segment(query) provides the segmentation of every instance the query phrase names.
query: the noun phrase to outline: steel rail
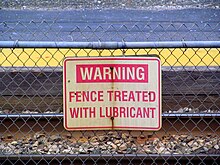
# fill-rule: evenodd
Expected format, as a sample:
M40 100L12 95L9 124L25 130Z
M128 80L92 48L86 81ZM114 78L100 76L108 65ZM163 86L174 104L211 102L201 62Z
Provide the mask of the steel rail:
M108 159L112 159L112 157L119 159L128 160L136 160L140 159L145 160L152 160L152 158L156 158L158 160L164 160L164 158L171 160L176 160L181 158L181 160L185 160L198 159L198 160L205 159L214 159L219 160L220 158L219 154L102 154L101 156L102 160L103 158ZM25 155L0 155L0 160L2 160L6 158L9 160L17 160L19 157L19 160L30 160L28 159L35 160L53 160L51 159L61 160L74 158L74 160L89 160L100 159L100 154L62 154L56 155L58 154L40 155L35 154L31 155L27 155L23 154Z
M47 113L49 114L45 113L43 114L41 113L37 114L0 114L0 118L63 118L63 114L61 113ZM220 113L163 113L162 116L163 118L176 117L178 118L183 117L199 117L204 118L215 117L219 118L220 117Z

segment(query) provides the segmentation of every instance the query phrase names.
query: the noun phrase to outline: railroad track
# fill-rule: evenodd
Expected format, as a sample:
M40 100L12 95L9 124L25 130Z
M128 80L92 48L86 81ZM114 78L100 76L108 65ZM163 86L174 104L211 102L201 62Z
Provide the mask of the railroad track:
M1 137L0 152L0 164L18 164L45 163L50 162L54 164L61 162L65 164L72 163L86 164L103 163L115 164L116 163L162 163L189 163L197 164L201 162L217 164L220 160L220 139L219 86L220 71L218 67L186 67L182 68L176 67L171 68L163 67L163 102L162 129L156 132L134 131L79 131L69 132L64 129L63 125L62 102L62 68L1 68L0 76L3 83L0 87L1 96L0 99L1 112L0 117L0 133ZM183 108L188 106L194 108Z
M118 161L123 162L154 162L161 163L165 160L170 163L174 162L185 163L190 159L193 163L197 163L201 161L217 163L220 159L219 155L220 151L218 147L220 139L220 131L219 124L220 114L187 114L163 114L163 126L161 130L157 132L133 131L79 131L69 132L63 129L63 118L62 114L16 114L0 115L1 122L0 126L1 142L1 149L0 162L3 164L21 162L45 162L50 161L56 163L62 161L68 163L74 160L75 163L94 163L94 161L100 163L106 162L114 164ZM70 147L58 147L67 145ZM4 144L4 150L2 147ZM99 146L104 146L103 148Z

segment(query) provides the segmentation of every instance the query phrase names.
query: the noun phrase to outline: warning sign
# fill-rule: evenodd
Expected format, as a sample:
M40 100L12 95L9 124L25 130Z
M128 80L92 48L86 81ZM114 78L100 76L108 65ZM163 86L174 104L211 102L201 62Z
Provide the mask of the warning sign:
M64 92L63 96L64 102L64 127L68 130L106 130L110 129L123 130L159 130L161 127L161 67L159 58L153 57L134 57L94 58L91 57L87 58L67 58L64 60L63 71L63 84Z

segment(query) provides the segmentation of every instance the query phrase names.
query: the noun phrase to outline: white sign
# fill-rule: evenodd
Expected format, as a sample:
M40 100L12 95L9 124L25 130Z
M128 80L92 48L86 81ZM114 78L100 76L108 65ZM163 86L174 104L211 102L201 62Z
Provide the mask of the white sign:
M116 57L94 58L91 57L87 58L67 58L64 60L63 71L63 83L64 127L68 130L108 130L112 129L117 130L151 130L153 131L161 129L161 66L159 58L153 57Z

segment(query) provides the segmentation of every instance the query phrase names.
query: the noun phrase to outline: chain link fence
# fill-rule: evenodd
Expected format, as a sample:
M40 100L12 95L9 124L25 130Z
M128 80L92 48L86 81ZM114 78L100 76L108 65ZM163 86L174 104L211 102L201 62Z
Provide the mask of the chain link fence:
M220 54L219 33L220 25L219 21L207 22L153 22L149 21L121 22L115 22L107 23L102 21L70 24L65 20L60 19L52 13L51 21L45 20L41 15L38 20L26 21L22 18L16 22L0 21L0 93L0 160L2 164L28 164L35 163L44 164L48 163L55 164L78 164L148 164L208 164L218 164L220 152L220 91ZM163 120L162 129L156 132L136 131L79 131L69 132L63 129L63 111L62 62L65 57L92 57L145 56L147 55L159 55L162 65L162 102Z

